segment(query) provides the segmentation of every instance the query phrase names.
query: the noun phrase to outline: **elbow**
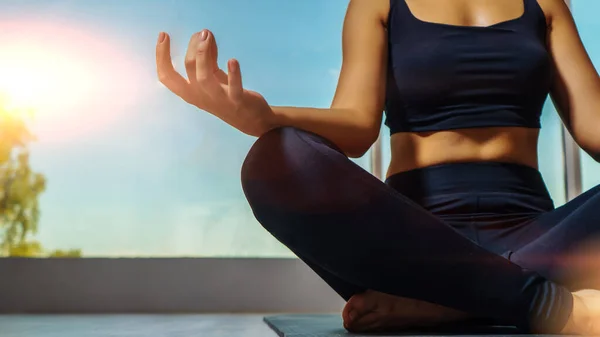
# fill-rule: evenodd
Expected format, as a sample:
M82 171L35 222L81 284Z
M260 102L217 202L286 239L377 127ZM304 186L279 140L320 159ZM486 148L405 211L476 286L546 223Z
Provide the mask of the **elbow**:
M596 141L592 144L580 145L581 149L587 153L593 160L599 163L600 163L600 141Z
M364 147L360 147L348 148L348 149L344 151L345 155L350 158L354 158L354 159L363 157L370 148L370 146L368 147L366 147L362 146Z
M597 136L597 133L594 133L594 138L593 136L594 141L592 145L588 151L586 151L596 162L600 163L600 137Z
M578 146L594 160L600 163L600 137L597 136L597 129L594 123L594 127L587 127L585 128L581 127L577 130L570 130L573 139ZM593 124L589 124L585 126L590 126Z
M369 150L377 140L379 136L379 128L375 129L371 127L360 133L363 137L355 137L344 149L344 153L350 158L359 158L364 156Z

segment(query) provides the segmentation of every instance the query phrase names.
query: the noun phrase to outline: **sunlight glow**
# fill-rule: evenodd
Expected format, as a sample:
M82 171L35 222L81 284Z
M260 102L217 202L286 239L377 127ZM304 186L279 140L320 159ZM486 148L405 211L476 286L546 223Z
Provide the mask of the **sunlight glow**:
M93 87L89 81L90 69L86 69L86 65L65 53L40 46L16 45L0 50L0 92L7 97L8 108L12 110L33 110L41 113L54 112L52 118L65 118L69 111L61 108L65 107L64 101L83 101L90 98L93 93ZM40 118L46 117L41 114Z
M78 27L61 23L19 22L0 22L0 46L0 97L5 102L3 108L21 114L32 112L32 127L39 139L52 142L69 140L75 137L86 137L106 129L107 126L119 118L140 98L138 81L143 81L143 77L132 57L123 52L121 46L96 32L85 31Z

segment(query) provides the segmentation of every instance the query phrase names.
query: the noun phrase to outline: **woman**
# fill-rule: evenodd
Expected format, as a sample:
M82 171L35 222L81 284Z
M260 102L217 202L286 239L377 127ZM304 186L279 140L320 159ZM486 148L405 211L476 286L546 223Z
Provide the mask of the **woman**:
M229 59L228 74L218 68L216 39L208 29L192 35L186 57L186 80L173 69L168 34L160 33L157 46L157 68L160 81L185 101L211 113L246 134L259 137L246 158L242 170L242 186L258 221L313 269L348 302L342 313L345 327L351 331L371 331L433 325L487 317L498 323L512 324L527 332L591 334L600 332L600 278L593 274L600 270L593 243L600 234L600 191L598 187L555 209L538 169L537 144L543 103L550 92L564 122L579 145L597 160L600 154L600 80L580 40L570 12L562 0L350 0L343 29L343 64L336 93L330 109L270 106L260 94L243 88L239 62ZM384 184L348 159L362 156L378 137L384 110L391 135L392 158Z

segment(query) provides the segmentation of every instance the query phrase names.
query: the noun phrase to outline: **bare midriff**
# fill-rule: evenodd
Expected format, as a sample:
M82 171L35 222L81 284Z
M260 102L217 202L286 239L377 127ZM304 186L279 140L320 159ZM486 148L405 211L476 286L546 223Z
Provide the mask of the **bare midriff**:
M538 143L539 129L516 127L487 127L481 128L465 129L442 131L412 133L406 132L394 133L391 137L391 150L392 156L390 165L387 172L387 177L397 173L430 166L449 163L472 162L498 162L513 163L538 168L537 147Z

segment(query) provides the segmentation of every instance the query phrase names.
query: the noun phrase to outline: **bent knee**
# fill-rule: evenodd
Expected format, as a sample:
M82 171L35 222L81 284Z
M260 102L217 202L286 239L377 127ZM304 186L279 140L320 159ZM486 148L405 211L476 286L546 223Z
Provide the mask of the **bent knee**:
M308 168L307 164L318 162L322 156L336 153L340 154L330 142L315 134L293 127L281 127L272 130L266 133L257 140L251 148L244 161L241 172L243 182L257 179L262 180L266 179L271 180L291 175L295 173L299 173Z
M292 127L281 127L270 131L261 136L251 148L242 165L241 174L242 187L250 204L258 203L277 204L297 202L298 198L311 197L298 195L308 193L313 189L306 189L310 185L319 185L329 176L335 175L336 171L334 161L349 160L328 141L318 135Z
M242 176L242 183L249 180L275 176L281 173L285 165L294 165L295 163L293 154L302 144L297 134L297 130L290 127L284 127L271 130L260 137L253 145L249 151L243 163L241 172Z

